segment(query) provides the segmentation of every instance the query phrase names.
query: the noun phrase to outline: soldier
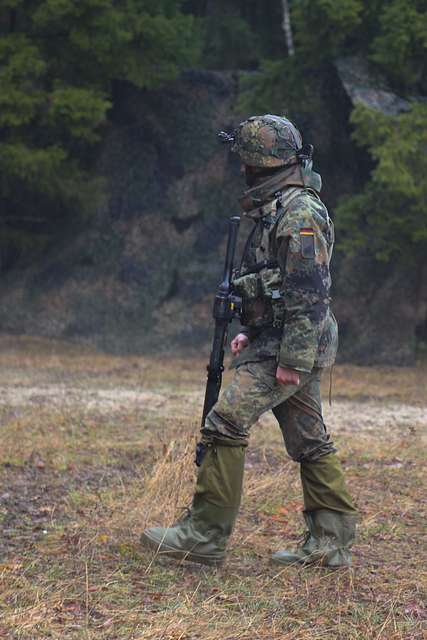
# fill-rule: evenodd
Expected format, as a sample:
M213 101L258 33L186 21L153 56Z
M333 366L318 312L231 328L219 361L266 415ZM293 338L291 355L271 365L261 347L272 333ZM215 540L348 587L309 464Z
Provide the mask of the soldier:
M177 524L168 528L147 528L142 535L142 543L160 553L205 564L218 565L224 560L227 541L232 531L240 504L245 453L251 428L265 411L272 410L280 426L288 453L300 466L307 531L304 542L296 549L279 551L272 555L273 562L281 564L317 562L330 567L351 565L350 548L355 536L356 510L345 485L343 474L334 445L323 423L320 393L321 370L334 364L337 346L337 325L329 306L331 281L329 267L334 240L333 224L320 197L321 177L311 169L311 149L303 149L301 135L292 123L284 117L266 115L253 117L241 123L231 138L232 150L240 156L249 188L240 200L245 214L254 224L246 244L240 269L233 282L234 291L242 297L242 328L231 344L232 353L236 356L234 377L206 418L198 448L199 471L191 509Z

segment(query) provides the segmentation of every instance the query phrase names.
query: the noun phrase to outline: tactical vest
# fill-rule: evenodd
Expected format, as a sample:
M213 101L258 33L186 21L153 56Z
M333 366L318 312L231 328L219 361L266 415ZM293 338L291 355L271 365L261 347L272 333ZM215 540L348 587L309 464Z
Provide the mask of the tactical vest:
M278 198L268 203L259 209L254 216L248 215L255 219L256 224L249 237L243 253L241 267L235 274L233 281L234 292L242 298L241 321L242 325L255 328L273 327L279 329L283 328L285 317L284 292L282 288L283 280L283 275L277 261L277 245L276 236L278 223L286 215L292 201L306 190L302 187L290 187ZM333 247L333 234L328 241L330 255ZM310 189L310 194L320 200L316 192ZM333 231L332 223L330 223L331 235Z

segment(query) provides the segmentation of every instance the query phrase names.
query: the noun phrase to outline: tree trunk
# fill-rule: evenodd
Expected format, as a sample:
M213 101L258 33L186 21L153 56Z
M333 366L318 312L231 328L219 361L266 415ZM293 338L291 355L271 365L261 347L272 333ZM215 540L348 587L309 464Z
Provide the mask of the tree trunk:
M16 28L16 25L17 13L16 9L11 9L9 15L9 32L11 33L15 32Z
M289 6L288 0L282 0L283 19L282 23L282 27L284 32L286 44L289 56L294 56L295 54L292 31Z

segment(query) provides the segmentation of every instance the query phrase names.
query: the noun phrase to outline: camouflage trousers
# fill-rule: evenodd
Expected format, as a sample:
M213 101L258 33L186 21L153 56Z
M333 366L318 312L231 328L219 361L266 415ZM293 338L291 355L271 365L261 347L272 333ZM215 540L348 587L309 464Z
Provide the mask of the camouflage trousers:
M310 373L300 373L300 386L281 385L275 379L277 364L274 357L258 362L249 362L239 365L230 384L225 388L218 401L207 417L202 432L204 441L221 441L225 444L240 446L247 444L251 428L262 414L269 410L273 411L282 432L287 451L291 458L298 462L313 462L326 455L336 451L323 421L320 394L320 382L322 369L315 369Z

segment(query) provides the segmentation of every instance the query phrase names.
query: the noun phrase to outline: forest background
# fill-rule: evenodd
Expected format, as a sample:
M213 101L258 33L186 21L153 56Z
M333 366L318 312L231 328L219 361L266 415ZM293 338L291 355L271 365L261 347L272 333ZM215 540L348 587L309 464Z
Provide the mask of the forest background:
M238 164L216 141L216 130L232 127L252 113L285 113L301 128L306 142L315 144L315 167L324 176L324 197L337 226L337 242L334 263L334 307L341 325L342 357L361 363L410 364L425 356L427 339L427 159L426 1L419 0L226 0L0 0L0 331L89 341L113 351L144 351L207 345L213 292L221 271L227 216L236 214L236 198L242 188Z

